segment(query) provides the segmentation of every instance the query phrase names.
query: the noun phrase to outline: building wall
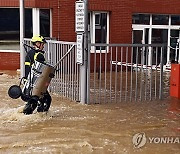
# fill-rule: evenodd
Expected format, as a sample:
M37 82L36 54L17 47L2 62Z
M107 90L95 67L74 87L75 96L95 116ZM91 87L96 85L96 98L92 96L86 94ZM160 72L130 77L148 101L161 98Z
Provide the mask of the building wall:
M90 11L106 11L110 12L110 43L131 43L132 39L132 13L146 13L167 14L180 14L180 10L179 8L180 4L180 0L140 0L142 1L136 0L103 0L99 1L95 0L89 0L89 7L88 5ZM49 8L52 8L52 36L59 40L70 41L76 41L75 24L75 0L25 0L25 7ZM15 69L19 68L19 53L6 53L0 52L0 69ZM0 7L19 7L19 0L0 0Z
M20 68L20 55L19 53L5 52L0 52L0 70L16 70Z
M179 8L180 4L179 0L150 0L112 0L114 1L107 0L103 0L99 1L95 0L89 0L89 11L110 11L110 43L131 43L132 29L132 13L149 13L170 14L180 14L180 10ZM53 22L52 26L53 26L52 36L57 38L59 40L71 41L75 41L76 37L75 28L75 4L76 0L25 0L25 7L51 8L52 8L53 17L52 22ZM19 0L0 0L0 7L19 7Z
M99 1L95 0L89 0L89 10L92 11L109 11L110 13L110 43L131 43L132 39L132 14L135 13L145 13L168 14L180 14L180 10L179 8L180 4L180 0L170 0L172 1L166 0L140 0L142 1L136 0L112 0L114 1L107 0L103 0ZM76 37L74 22L75 22L75 14L74 16L75 8L75 0L60 0L59 4L58 1L54 0L52 5L53 11L53 36L57 38L59 39L57 40L75 41Z
M180 1L178 0L141 0L141 4L139 1L140 0L132 0L132 12L145 13L153 13L170 14L180 14Z
M95 1L97 0L89 0L89 10L94 11L109 11L110 13L110 32L111 36L110 37L110 41L115 43L122 42L127 43L131 41L129 37L127 37L127 34L131 35L131 25L130 6L130 2L126 0L121 0L122 4L118 1L120 0L114 0L116 1L112 3L111 4L109 0ZM75 20L75 0L61 0L60 3L54 0L53 7L53 36L57 38L58 38L58 40L72 41L76 41L75 24L74 26ZM121 14L123 14L121 17L119 14L119 9L121 10ZM128 18L125 16L126 15L128 15ZM119 26L117 28L116 24L117 25ZM116 19L119 18L118 20ZM129 27L128 29L126 28Z
M24 0L25 6L26 7L33 7L46 8L50 8L51 0ZM19 7L19 0L0 0L0 7Z
M52 27L53 31L52 34L54 38L55 36L58 40L67 41L75 41L75 35L76 37L75 30L75 24L74 26L75 20L75 0L61 0L58 2L57 0L53 0L52 6L53 10L53 17L52 21L53 23Z

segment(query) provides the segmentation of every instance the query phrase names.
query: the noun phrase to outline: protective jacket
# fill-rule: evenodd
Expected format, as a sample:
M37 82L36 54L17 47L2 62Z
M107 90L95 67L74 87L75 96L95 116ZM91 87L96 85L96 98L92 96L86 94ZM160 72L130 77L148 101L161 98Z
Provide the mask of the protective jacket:
M31 49L27 54L25 58L25 78L27 79L29 73L31 69L31 67L36 59L38 61L40 62L44 62L45 61L44 52L44 51L36 49Z

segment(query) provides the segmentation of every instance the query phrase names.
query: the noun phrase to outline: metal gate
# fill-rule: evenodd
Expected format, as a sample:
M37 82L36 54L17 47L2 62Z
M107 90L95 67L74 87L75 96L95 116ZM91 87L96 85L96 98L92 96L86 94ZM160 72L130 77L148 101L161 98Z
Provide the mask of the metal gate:
M49 90L52 92L71 99L76 101L80 101L81 95L87 95L87 104L99 103L122 102L153 101L151 100L166 98L169 94L169 74L170 68L164 65L163 61L165 56L164 51L165 49L163 45L122 44L89 44L88 60L87 69L87 84L85 85L87 88L87 93L80 93L82 84L80 78L80 65L76 63L76 42L69 42L57 41L49 40L45 46L46 56L49 64L55 65L65 54L66 56L60 63L57 71L55 77L52 81ZM30 39L24 39L25 43L30 45ZM69 53L69 49L73 46L74 46L70 51Z
M90 48L91 54L89 54L89 79L88 77L89 85L89 103L97 103L120 102L124 102L151 101L157 99L161 99L169 95L169 74L170 68L164 65L163 61L165 56L164 51L165 49L163 45L153 45L131 44L90 44Z
M68 42L60 41L48 40L46 44L44 49L45 51L45 56L47 60L48 63L54 66L65 54L64 60L63 58L61 62L60 62L58 66L58 70L57 70L54 78L53 78L49 87L49 91L53 93L59 94L59 95L70 99L76 101L80 101L79 80L79 66L80 65L76 64L76 43L74 42ZM32 45L30 43L30 39L24 39L24 43L28 45Z

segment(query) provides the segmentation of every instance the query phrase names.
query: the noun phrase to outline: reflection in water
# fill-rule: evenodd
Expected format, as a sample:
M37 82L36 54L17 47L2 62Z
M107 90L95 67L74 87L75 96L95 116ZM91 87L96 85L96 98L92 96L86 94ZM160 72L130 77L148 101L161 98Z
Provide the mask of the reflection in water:
M143 101L158 100L161 94L163 98L167 98L169 95L169 82L170 72L163 72L163 80L161 84L160 79L160 71L152 71L151 73L151 70L146 69L142 71L126 71L113 72L91 73L90 76L90 103L98 103L100 104L110 102L117 103L129 101L132 102ZM159 92L162 91L162 93Z
M7 74L7 72L0 76L0 153L69 153L84 153L82 154L91 153L106 153L104 154L114 153L179 153L179 143L173 144L150 144L149 141L141 148L133 148L132 139L134 134L144 132L147 137L158 137L169 136L178 137L180 130L179 121L180 113L178 100L169 98L165 100L146 103L132 103L132 102L113 104L89 105L82 105L78 103L63 99L56 95L53 95L53 101L49 113L35 113L31 115L24 115L22 111L24 103L20 99L14 100L8 97L7 92L8 87L13 84L18 83L18 75L14 74Z

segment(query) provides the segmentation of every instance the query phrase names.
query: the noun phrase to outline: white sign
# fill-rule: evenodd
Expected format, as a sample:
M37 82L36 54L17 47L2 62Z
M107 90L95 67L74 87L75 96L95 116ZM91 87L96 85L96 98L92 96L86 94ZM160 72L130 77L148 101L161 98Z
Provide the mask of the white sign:
M76 62L80 64L83 64L83 34L77 34L77 51Z
M85 3L81 1L77 1L76 4L75 12L76 16L76 20L75 27L76 32L85 32L85 8L84 10Z

